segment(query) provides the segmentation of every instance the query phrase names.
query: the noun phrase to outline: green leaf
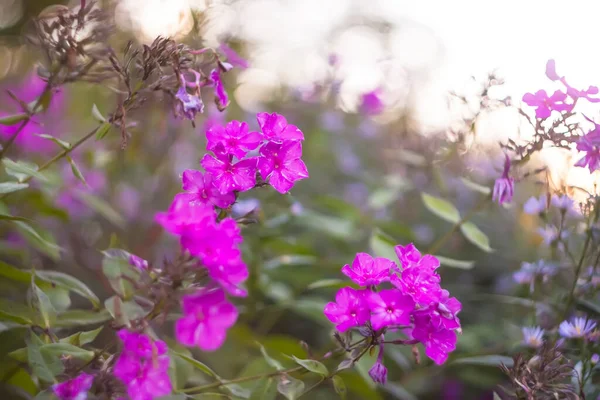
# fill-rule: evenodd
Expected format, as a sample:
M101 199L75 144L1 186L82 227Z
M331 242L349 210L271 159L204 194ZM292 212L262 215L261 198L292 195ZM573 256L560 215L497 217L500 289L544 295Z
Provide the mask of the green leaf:
M250 396L249 400L274 400L277 395L277 388L275 384L275 378L271 377L266 377L261 379L260 379L254 387Z
M96 140L100 140L104 138L109 132L112 126L109 122L104 122L98 129L96 132Z
M298 398L304 391L305 386L304 382L287 375L282 375L278 384L277 387L278 392L282 394L286 399L290 400L294 400Z
M69 143L63 140L57 138L53 136L46 134L37 134L36 136L49 140L53 142L62 148L66 150L67 150L71 149L72 145Z
M284 266L290 266L311 265L316 264L317 258L313 256L305 255L290 255L286 254L272 259L265 262L263 266L264 270L270 270L278 268Z
M579 309L586 312L587 313L595 314L596 316L600 316L600 304L588 300L580 299L576 299L577 307Z
M513 359L510 357L499 355L486 355L484 356L478 356L462 358L454 360L449 364L453 365L455 364L464 365L487 366L493 367L497 367L503 364L510 368L513 364Z
M220 377L209 367L203 363L193 358L178 352L173 352L176 356L184 360L190 364L195 368L216 379L220 380Z
M377 189L369 196L368 200L368 204L369 208L377 210L383 209L395 202L399 197L401 190L398 188L393 188L386 187Z
M0 320L14 322L21 325L31 325L33 322L33 317L32 313L30 309L24 305L19 303L14 303L5 299L0 299Z
M89 300L96 308L100 308L100 299L83 282L72 276L61 272L44 270L36 272L37 276L42 279L63 288L71 291Z
M89 343L93 342L98 335L102 330L103 326L91 331L85 331L79 332L59 340L63 343L68 343L77 346L82 346Z
M74 310L70 310L60 314L57 316L56 325L58 327L65 327L86 326L105 322L111 319L111 315L108 310L92 311L94 310L82 310L76 309Z
M478 247L482 250L487 252L491 252L495 251L490 247L489 239L477 226L470 222L465 222L467 223L462 224L460 228L462 232L466 239Z
M14 221L18 230L21 234L28 242L30 244L41 252L53 259L58 261L62 248L56 244L50 232L39 228L35 229L30 225L22 221Z
M117 296L113 296L105 301L104 306L110 313L114 320L119 324L130 326L130 321L143 318L145 317L147 313L140 305L133 301L123 301Z
M15 216L14 216L7 214L0 213L0 220L15 221L31 221L28 219L23 217Z
M17 361L24 363L28 363L28 348L24 347L8 353L9 356Z
M4 377L6 385L19 388L30 395L33 396L38 392L38 388L36 383L33 380L30 374L26 370L22 368L18 368L10 377Z
M355 230L353 222L349 220L326 215L309 210L305 210L302 215L302 217L297 220L298 224L302 225L307 228L322 232L330 236L340 239L353 239Z
M68 161L71 167L72 172L74 176L86 186L88 186L86 181L82 173L75 162L71 157L67 157L67 161Z
M0 261L0 276L14 281L25 283L31 283L31 273L27 271L14 267L4 262Z
M46 293L39 288L32 278L32 282L30 290L30 307L38 312L41 319L41 325L47 329L53 326L56 319L57 314L49 298Z
M99 122L106 122L106 119L99 110L95 103L94 105L93 103L92 112L92 114L95 119Z
M22 183L10 181L6 181L8 182L4 182L0 183L0 194L4 194L13 192L21 190L26 188L30 186L29 185L28 183Z
M89 193L81 191L76 191L75 195L79 198L88 206L97 212L104 217L113 224L120 227L124 227L125 222L123 217L108 203L102 199Z
M348 282L340 279L321 279L323 280L318 280L314 282L307 286L307 290L312 290L320 288L340 288L348 285Z
M469 261L457 260L437 255L435 257L439 260L441 265L449 267L463 269L467 270L473 268L475 264L475 261Z
M122 298L130 298L134 292L134 288L131 282L137 282L140 278L140 271L130 265L129 261L130 253L120 249L107 249L109 250L103 251L104 257L102 264L102 269L104 274L108 279L111 286Z
M35 376L44 381L49 382L54 382L57 375L61 374L64 368L61 360L49 354L41 352L41 347L45 345L45 344L39 337L32 333L27 341L27 350L28 362Z
M26 178L31 176L39 179L43 181L47 181L47 178L38 171L38 166L34 164L18 161L16 162L6 158L2 159L6 172L10 175L16 177L20 181L22 181Z
M63 288L57 286L53 287L49 284L48 287L43 287L44 292L47 294L53 307L58 313L63 312L69 309L71 305L70 295L69 291Z
M314 360L306 360L300 359L292 355L293 360L300 365L309 371L316 373L325 377L329 375L329 372L325 365L324 365L318 361Z
M27 113L22 113L18 114L1 117L0 120L0 125L11 126L9 125L14 125L20 122L27 120L29 117Z
M491 191L490 187L479 184L471 181L465 178L461 178L462 181L464 185L468 188L472 190L483 194L488 195L492 192Z
M281 363L274 359L270 357L263 345L259 343L256 343L259 345L261 353L266 362L272 367L280 371L284 369L284 368Z
M493 392L493 400L502 400L500 396L495 392Z
M50 357L55 357L61 359L65 356L67 356L81 360L86 361L86 362L92 360L95 354L93 351L86 350L71 344L67 343L48 343L50 344L45 344L40 347L41 354Z
M424 205L433 213L439 217L447 221L454 223L458 223L461 219L459 211L449 202L443 199L436 197L430 195L423 192L421 195Z
M394 248L396 244L393 238L386 234L382 231L378 229L374 229L372 233L370 238L369 245L375 256L380 257L384 257L392 260L396 260L397 258Z
M337 393L342 400L345 400L347 396L347 389L345 384L342 378L338 375L334 375L331 379L334 387L335 392Z

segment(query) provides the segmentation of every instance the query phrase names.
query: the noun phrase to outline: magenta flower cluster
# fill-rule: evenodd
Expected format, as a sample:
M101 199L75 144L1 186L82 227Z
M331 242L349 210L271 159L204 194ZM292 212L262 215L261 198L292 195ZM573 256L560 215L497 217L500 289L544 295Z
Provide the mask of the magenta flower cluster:
M123 344L122 350L113 368L113 374L125 384L130 400L149 400L170 394L172 390L172 385L168 374L169 362L166 345L163 341L150 339L147 335L122 329L117 334Z
M53 393L61 400L86 400L88 397L88 392L92 386L94 378L94 376L86 373L82 373L72 379L59 383L53 385L52 388Z
M342 272L362 288L358 289L347 287L340 289L336 295L336 302L327 303L324 312L328 319L335 324L338 331L344 332L352 328L367 328L369 332L383 344L382 337L387 330L402 330L409 337L405 343L422 343L425 347L425 352L436 364L445 363L449 353L455 349L456 341L456 330L460 329L460 323L457 315L461 308L460 302L440 286L440 276L435 272L439 265L438 259L430 255L422 256L412 243L406 246L396 245L395 251L400 261L400 265L390 259L379 257L373 257L365 253L358 253L352 264L343 266ZM381 377L382 365L376 365L373 374L377 376L377 381L386 381ZM378 288L384 284L389 284L388 288Z

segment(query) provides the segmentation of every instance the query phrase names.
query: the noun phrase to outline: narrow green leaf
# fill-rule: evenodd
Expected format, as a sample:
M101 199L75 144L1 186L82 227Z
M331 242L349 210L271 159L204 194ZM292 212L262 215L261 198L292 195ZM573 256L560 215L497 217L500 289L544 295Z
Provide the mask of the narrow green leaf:
M469 261L457 260L437 255L435 257L439 260L441 265L449 267L463 269L467 270L473 268L475 263L474 261Z
M220 377L209 367L203 363L193 358L183 354L176 352L173 353L180 358L184 360L190 364L195 368L216 379L220 380Z
M292 266L309 265L313 265L317 261L317 257L306 255L302 255L286 254L269 260L264 263L263 268L267 270L272 270L284 266Z
M0 120L0 125L11 126L9 125L14 125L27 119L28 119L28 114L26 113L22 113L18 114L1 117Z
M263 357L268 364L272 367L280 371L284 369L284 368L280 362L270 357L263 345L257 342L258 346L259 344L260 351L263 356Z
M467 222L462 224L460 228L462 232L466 239L478 247L482 250L488 252L493 252L494 250L490 247L489 238L475 225L471 222Z
M44 280L52 283L65 289L67 289L89 300L96 308L100 308L100 300L90 288L78 279L70 275L61 272L44 270L36 272L38 277Z
M293 360L300 365L309 371L316 373L325 377L329 375L329 372L325 365L324 365L318 361L314 360L306 360L300 359L292 355Z
M449 222L456 223L460 221L460 214L458 210L449 202L443 199L436 197L430 195L423 192L421 195L424 205L433 213L439 217Z
M0 213L0 220L15 221L31 221L28 219L23 217L15 216L14 216L7 214Z
M510 368L513 364L513 359L510 357L499 355L487 355L483 356L478 356L462 358L454 360L449 364L451 364L484 366L497 367L503 364Z
M56 311L53 306L47 294L43 291L36 285L34 280L32 279L30 291L30 305L33 310L36 310L41 318L41 325L47 329L53 326L56 319Z
M369 243L370 247L376 257L384 257L392 260L396 260L397 258L394 248L396 244L393 238L386 234L382 231L378 229L374 229L371 235Z
M275 384L275 378L271 377L266 377L261 379L260 379L254 387L250 396L249 400L274 400L277 395L277 388Z
M0 299L0 320L5 321L9 321L14 322L21 325L31 325L33 322L33 317L32 312L29 308L24 305L19 303L15 303L5 299Z
M24 347L11 352L8 355L15 360L23 363L27 363L28 361L28 348Z
M48 354L43 354L40 348L46 344L38 337L34 334L32 332L30 336L26 341L27 345L27 350L28 362L34 374L40 379L47 382L55 382L55 377L60 374L61 374L64 368L61 360Z
M404 387L397 383L393 382L388 382L383 388L394 396L394 398L401 400L418 400L416 396L407 391Z
M78 332L74 334L64 338L60 339L60 342L64 343L68 343L77 346L82 346L89 343L93 342L98 335L102 330L103 326L91 331L86 331Z
M125 222L123 217L108 203L102 199L89 193L81 191L75 192L76 196L82 200L85 204L97 212L104 217L109 221L115 225L120 227L124 227Z
M313 282L307 286L307 290L312 290L320 288L340 288L346 286L347 286L348 282L340 279L321 279L323 280L318 280L314 282Z
M68 150L72 148L71 144L63 140L57 138L51 135L45 134L37 134L38 137L49 140L53 142L65 150Z
M377 210L383 209L387 207L396 201L400 197L401 190L398 188L383 187L375 190L368 198L368 204L369 208Z
M340 239L353 239L353 232L355 231L353 222L349 220L326 215L309 210L305 210L303 213L301 218L298 218L297 223L311 229L322 232L330 236Z
M483 194L488 195L492 192L491 191L490 187L479 184L471 181L465 178L461 178L462 181L464 185L468 188L472 190Z
M89 361L92 360L95 354L93 351L86 350L71 344L67 343L48 343L50 344L45 344L40 347L41 354L50 357L55 357L61 359L66 356L74 358L85 361Z
M104 138L109 132L112 126L109 122L104 122L98 129L96 132L96 140L100 140Z
M37 171L38 169L37 165L20 161L16 162L6 158L2 159L6 171L8 175L14 176L20 181L24 180L27 177L31 176L39 179L43 181L47 181L47 178L39 172Z
M86 186L88 186L86 181L82 173L78 167L75 162L71 157L67 157L67 161L68 161L71 167L72 172L74 176Z
M0 276L14 281L25 283L31 283L31 273L27 271L17 268L8 264L4 262L0 261Z
M294 400L298 398L304 391L305 386L304 382L287 375L282 375L278 384L277 387L278 392L283 395L286 399L290 400Z
M123 301L117 296L113 296L105 301L104 306L110 313L114 320L118 323L130 326L130 321L145 317L147 313L140 305L133 301Z
M41 287L48 296L53 307L56 311L58 313L66 311L70 308L71 304L70 293L68 290L61 287L56 286L52 286L52 284L48 284L47 287Z
M57 316L56 325L58 327L64 327L87 326L105 322L111 319L111 315L108 310L103 309L99 311L73 309L75 310L69 310Z
M342 378L338 375L334 375L331 379L334 387L335 392L337 393L342 400L345 400L347 396L347 388Z
M41 228L35 228L23 221L13 221L19 231L28 242L38 250L53 259L58 260L60 256L60 252L62 251L61 247L56 244L50 232Z
M28 183L22 183L10 181L6 181L8 182L4 182L0 183L0 194L4 194L13 192L21 190L26 188L30 186L29 185Z

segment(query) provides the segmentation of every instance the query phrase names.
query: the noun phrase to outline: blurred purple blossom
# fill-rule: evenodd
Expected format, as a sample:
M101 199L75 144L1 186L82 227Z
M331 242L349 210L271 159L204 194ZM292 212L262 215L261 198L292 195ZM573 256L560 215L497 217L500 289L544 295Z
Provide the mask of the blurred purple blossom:
M559 333L562 337L567 338L581 338L587 336L596 326L596 322L591 321L586 318L581 317L577 317L569 321L563 321L559 326Z
M539 348L543 343L544 330L537 326L535 327L522 327L523 339L523 345L534 348Z
M526 214L535 215L540 214L546 210L547 204L547 199L546 195L542 195L538 198L534 197L530 197L524 204L523 209Z

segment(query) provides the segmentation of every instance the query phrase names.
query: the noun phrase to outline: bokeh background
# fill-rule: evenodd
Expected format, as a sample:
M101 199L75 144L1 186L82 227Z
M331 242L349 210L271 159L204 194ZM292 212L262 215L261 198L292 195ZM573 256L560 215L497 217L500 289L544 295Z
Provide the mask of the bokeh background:
M423 207L421 192L447 199L464 215L485 196L469 182L489 187L500 172L503 158L497 141L527 139L528 131L518 111L523 93L553 88L544 75L545 60L552 58L574 86L598 85L597 67L600 57L586 39L594 36L597 10L589 2L527 1L484 2L480 1L243 0L237 1L182 0L125 0L103 3L113 14L118 31L114 43L121 45L129 38L147 44L159 35L169 36L198 48L229 42L251 65L229 75L226 85L234 101L223 114L209 106L193 128L189 122L176 120L159 97L130 117L138 122L126 149L121 151L119 134L85 145L73 154L88 182L87 189L74 179L68 162L50 171L51 183L30 194L16 196L6 205L39 222L67 252L55 262L50 250L0 225L2 258L25 267L61 269L80 278L105 298L111 294L100 273L101 250L115 245L157 263L178 253L177 243L162 233L153 220L155 213L165 209L179 189L179 175L187 168L199 168L207 126L233 119L246 120L256 129L255 112L277 110L305 132L304 158L312 177L297 184L290 196L281 197L267 190L242 197L235 211L241 215L254 209L262 223L245 227L246 259L252 270L243 316L230 334L226 347L212 354L193 353L225 377L253 375L268 368L255 343L260 341L275 359L282 354L307 355L299 340L305 341L316 354L333 347L332 327L322 313L323 305L333 297L343 264L350 263L356 252L370 251L382 237L401 244L413 242L424 251L452 227ZM352 399L491 399L494 386L504 380L493 358L512 354L521 339L520 327L545 311L518 297L521 289L511 279L523 261L533 261L543 255L538 218L522 214L520 203L546 187L559 191L569 184L594 190L596 181L586 171L568 169L571 153L545 150L534 163L551 165L550 179L521 181L512 208L488 204L477 212L472 220L489 238L491 252L482 251L456 232L436 254L465 262L440 268L444 286L463 303L463 334L447 365L438 368L425 360L417 367L409 349L387 348L386 359L390 383L378 389L365 377L374 357L366 357L355 370L343 374ZM79 83L63 88L48 112L29 128L15 150L15 158L41 162L59 149L54 143L34 136L42 132L70 141L95 126L92 107L106 113L113 109L116 95L107 87ZM48 0L1 0L0 11L0 112L15 111L4 89L9 89L32 102L44 87L34 76L39 55L24 41L30 19L57 2ZM371 117L359 111L361 95L379 88L386 110ZM0 334L0 352L5 356L22 339L20 330L6 328ZM309 394L314 399L336 398L333 389L325 385ZM9 360L0 365L5 384L13 366ZM18 296L22 289L2 283L3 292ZM69 300L77 309L86 307L75 298ZM161 329L170 336L170 321ZM473 362L456 360L477 357Z

